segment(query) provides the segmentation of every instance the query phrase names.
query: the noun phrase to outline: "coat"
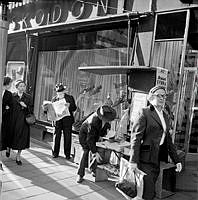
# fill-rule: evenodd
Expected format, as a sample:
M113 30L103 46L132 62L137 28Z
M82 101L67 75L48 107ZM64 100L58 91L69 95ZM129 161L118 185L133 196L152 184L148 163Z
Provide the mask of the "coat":
M165 120L166 126L165 139L163 145L160 146L160 141L163 133L163 129L161 121L155 109L152 105L151 105L146 108L143 108L139 113L139 114L134 121L133 126L132 124L131 141L131 146L130 161L138 164L139 163L147 163L157 165L159 165L159 161L163 161L168 162L168 153L175 164L179 162L179 159L177 155L176 149L172 141L169 131L170 127L169 122L167 115L163 112L163 115Z
M105 124L102 128L102 120L98 117L96 112L95 112L87 118L83 123L80 129L79 136L79 141L83 149L86 149L91 150L92 153L96 153L97 150L96 143L99 139L99 137L105 136L107 133L107 129L110 129L111 127L109 123L105 123Z
M5 150L6 148L11 146L12 140L12 133L11 126L12 120L13 106L13 102L12 93L10 91L6 90L5 90L2 101L2 124L1 135L0 150Z
M17 93L14 93L13 96L13 117L12 126L13 136L12 147L10 148L17 150L23 150L21 149L29 148L30 144L30 128L29 124L26 123L25 118L29 113L33 113L33 102L32 98L29 94L25 93L24 92L21 98L20 98ZM27 108L23 108L19 102L22 101L27 105Z

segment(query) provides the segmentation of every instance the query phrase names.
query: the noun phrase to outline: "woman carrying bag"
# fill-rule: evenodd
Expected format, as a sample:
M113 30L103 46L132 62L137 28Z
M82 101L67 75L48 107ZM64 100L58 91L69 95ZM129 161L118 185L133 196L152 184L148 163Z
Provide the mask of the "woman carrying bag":
M25 82L21 80L17 80L15 84L17 91L17 92L13 94L13 126L12 124L13 132L12 149L14 150L18 150L16 158L16 161L17 165L22 165L21 158L21 154L22 150L23 150L30 147L30 125L27 123L26 118L29 114L33 114L33 101L31 96L25 92L26 90L26 86Z

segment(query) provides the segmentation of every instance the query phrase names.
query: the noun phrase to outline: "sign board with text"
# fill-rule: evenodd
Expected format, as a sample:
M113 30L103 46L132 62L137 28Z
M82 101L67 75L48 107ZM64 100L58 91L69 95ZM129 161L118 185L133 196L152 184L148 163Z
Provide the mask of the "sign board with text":
M156 74L156 85L159 85L164 87L167 88L167 82L168 70L164 68L157 67Z

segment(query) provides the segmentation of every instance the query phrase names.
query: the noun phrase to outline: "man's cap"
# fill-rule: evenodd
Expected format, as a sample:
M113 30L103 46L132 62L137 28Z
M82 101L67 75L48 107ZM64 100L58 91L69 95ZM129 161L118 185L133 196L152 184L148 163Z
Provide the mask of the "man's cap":
M150 101L151 99L151 98L156 91L161 89L165 91L166 94L166 88L162 86L156 85L158 86L155 86L149 90L148 97L147 95L147 100Z
M57 83L59 84L56 84L55 88L56 92L61 92L65 90L66 89L66 85L65 87L62 83Z
M97 113L98 117L102 120L109 121L109 122L114 120L116 117L116 113L115 109L112 108L112 107L105 105L102 106L97 109Z
M156 91L161 89L165 91L166 93L166 88L162 86L158 85L156 86L154 86L154 87L150 89L149 94L154 94Z

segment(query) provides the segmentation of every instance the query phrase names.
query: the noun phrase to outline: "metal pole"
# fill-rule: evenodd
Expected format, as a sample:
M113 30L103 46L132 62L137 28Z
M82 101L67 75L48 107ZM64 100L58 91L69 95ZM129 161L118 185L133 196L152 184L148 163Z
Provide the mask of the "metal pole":
M30 84L29 86L30 82L30 78L29 80L30 73L29 75L30 72L29 67L29 60L30 46L30 38L28 33L26 31L26 70L25 79L26 83L28 86L28 87L27 89L29 94L30 90L30 86L29 88Z
M129 65L130 59L130 50L131 36L131 21L129 17L128 24L128 28L127 43L127 65Z

